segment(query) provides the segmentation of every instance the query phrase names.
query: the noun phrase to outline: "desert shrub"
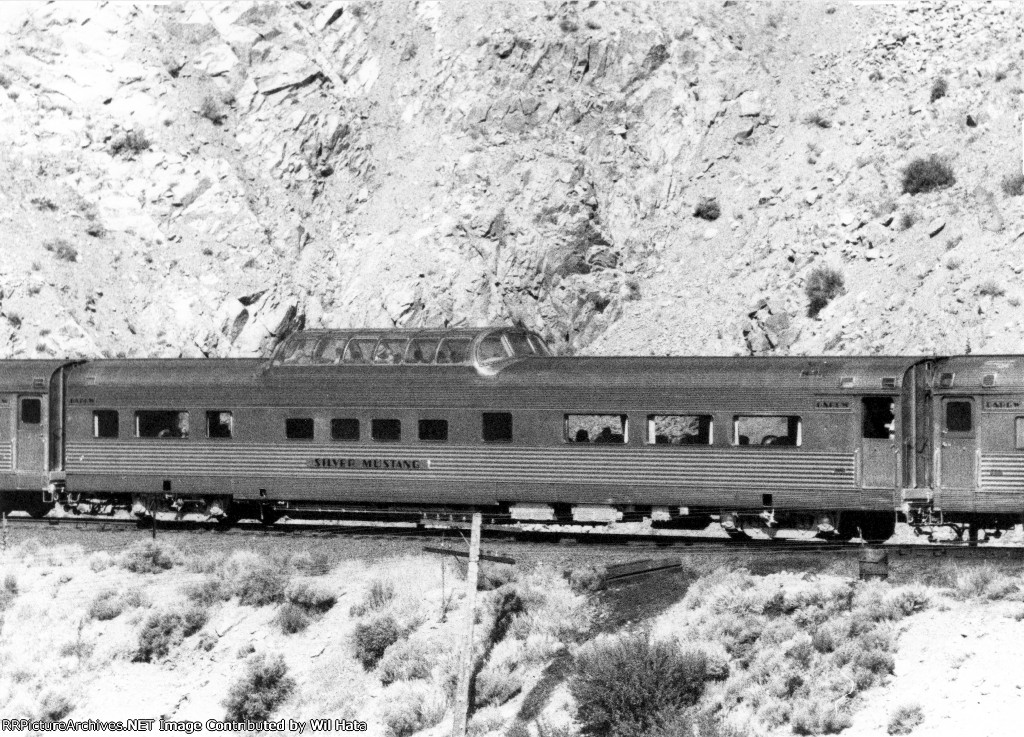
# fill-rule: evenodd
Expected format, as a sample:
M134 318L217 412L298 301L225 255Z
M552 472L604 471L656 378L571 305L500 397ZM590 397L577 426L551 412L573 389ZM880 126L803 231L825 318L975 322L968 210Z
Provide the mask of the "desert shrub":
M335 604L338 598L335 594L311 583L302 581L291 584L286 588L285 597L288 602L311 614L322 614L328 612Z
M809 735L836 734L851 726L852 720L850 716L841 710L834 704L822 699L806 700L794 707L791 718L793 732L798 735Z
M172 649L181 643L183 639L196 633L204 626L207 620L207 610L197 607L191 607L183 611L175 610L155 612L147 618L139 635L139 645L134 657L135 662L150 662L166 657Z
M8 322L13 328L17 329L21 327L23 320L21 316L15 313L8 313L6 316Z
M113 140L110 145L110 152L114 155L123 155L130 158L133 155L149 149L151 144L144 132L133 130L124 133Z
M30 202L38 211L48 211L53 212L58 210L58 206L49 197L42 196L31 198Z
M108 589L100 592L94 598L90 604L87 613L90 618L100 621L106 621L114 619L122 613L124 609L123 603L117 591L113 589Z
M481 707L491 705L499 706L505 703L522 689L524 681L522 665L524 653L522 640L508 639L499 643L493 648L487 662L477 675L474 684L474 697L475 705Z
M447 707L447 700L442 690L436 686L422 681L395 683L385 689L381 695L384 705L381 712L382 719L395 737L405 737L438 724L441 720Z
M395 587L391 581L377 578L371 582L364 596L363 601L352 606L349 613L355 616L362 616L369 613L378 611L382 609L395 598Z
M199 113L202 117L210 121L215 125L221 125L227 117L227 115L219 101L212 96L206 96L203 100L200 106Z
M924 717L922 708L916 704L910 705L901 705L894 711L889 720L887 731L889 735L908 735L918 726L924 721Z
M39 718L45 722L58 722L66 718L74 710L74 704L66 694L54 691L48 691L43 698L40 704Z
M603 570L595 566L587 566L582 568L574 568L569 575L569 582L573 591L577 593L590 593L598 590L603 584Z
M515 570L511 566L505 565L499 565L491 566L489 565L481 571L479 581L478 590L483 591L490 591L511 583L515 580L516 574Z
M944 77L940 77L935 79L930 91L930 101L934 102L946 96L948 89L948 82Z
M1024 192L1024 174L1018 173L1004 177L1001 184L1002 190L1007 196L1021 196Z
M914 226L918 220L918 216L916 212L912 211L908 211L901 214L899 220L899 228L902 232L908 230Z
M812 317L816 315L835 298L844 292L844 279L842 274L839 270L829 266L818 266L810 271L805 289L805 293L809 300L808 315Z
M92 554L88 557L88 564L90 569L94 572L98 573L113 565L113 557L105 551L100 551Z
M209 652L215 647L219 640L218 636L214 633L208 631L201 634L197 641L197 649L205 652Z
M117 562L123 568L134 573L158 573L173 568L178 560L177 552L172 549L151 541L147 541L134 544L117 556Z
M356 626L353 634L356 657L367 670L373 668L382 658L386 649L400 639L401 631L396 621L391 615L379 615L366 622L359 622Z
M825 129L830 128L832 124L831 120L826 117L819 112L813 112L804 117L804 123Z
M53 253L55 257L62 261L73 262L77 261L78 255L77 249L69 242L66 239L60 238L46 240L43 245L46 250Z
M311 576L317 576L324 575L330 571L332 567L329 555L322 551L316 551L311 553L307 551L301 551L291 556L289 563L299 572Z
M11 79L6 73L0 72L0 87L5 89L9 88L12 83Z
M705 197L700 199L694 210L695 217L709 221L715 221L720 217L721 213L720 207L717 199Z
M240 604L251 606L263 606L280 602L284 600L287 582L285 575L281 572L267 563L263 563L243 570L235 581L234 589Z
M954 583L955 595L961 599L981 598L992 600L998 600L1006 598L1020 591L1017 581L990 564L962 568L957 567L954 572Z
M950 186L955 183L955 178L951 167L945 163L937 155L932 155L926 158L919 158L909 163L903 172L902 181L902 192L910 194L919 194Z
M254 656L248 663L245 674L232 686L224 703L226 710L225 719L231 721L259 721L267 719L271 714L288 696L294 688L295 681L287 675L287 667L282 656L268 658L262 654Z
M579 641L588 633L596 615L596 610L588 598L574 592L561 572L541 565L520 577L513 587L507 587L495 601L496 605L495 629L491 634L491 642L499 642L505 635L503 620L508 620L507 632L518 639L525 640L534 635L553 638L562 644ZM509 589L513 595L508 595Z
M487 734L500 731L505 722L505 718L497 707L487 707L474 712L467 726L467 732L470 737L480 737ZM554 737L546 733L538 726L538 731L539 737Z
M208 576L196 581L187 582L181 590L188 599L198 605L208 607L217 602L227 600L230 596L230 591L225 582L221 579L212 576Z
M398 681L402 681L429 678L439 654L437 646L428 640L418 639L402 639L387 648L379 664L378 670L381 680L385 685Z
M306 629L312 620L310 616L304 608L289 602L284 604L275 616L274 621L285 634L294 634Z
M988 279L978 286L979 295L996 297L1005 295L1005 290L998 282L993 279Z
M577 716L587 732L601 734L642 733L656 724L658 719L696 703L703 691L705 683L709 678L707 657L700 651L684 651L675 643L660 641L651 642L643 635L633 634L614 639L599 640L580 651L568 686L577 704Z

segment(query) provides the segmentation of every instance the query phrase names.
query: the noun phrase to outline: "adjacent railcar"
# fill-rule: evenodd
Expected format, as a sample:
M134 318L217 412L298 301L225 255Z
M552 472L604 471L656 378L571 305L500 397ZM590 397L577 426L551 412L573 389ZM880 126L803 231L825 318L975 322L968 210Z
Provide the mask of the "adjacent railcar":
M503 328L436 331L306 331L290 337L270 359L0 362L0 485L8 505L45 513L41 491L70 510L95 513L130 507L139 515L196 513L224 519L322 513L361 515L448 513L474 507L509 521L612 522L634 514L665 525L700 527L716 519L733 534L748 528L802 527L839 536L889 537L899 514L920 528L1001 529L1020 521L1024 507L1024 357L711 358L557 357L530 331Z

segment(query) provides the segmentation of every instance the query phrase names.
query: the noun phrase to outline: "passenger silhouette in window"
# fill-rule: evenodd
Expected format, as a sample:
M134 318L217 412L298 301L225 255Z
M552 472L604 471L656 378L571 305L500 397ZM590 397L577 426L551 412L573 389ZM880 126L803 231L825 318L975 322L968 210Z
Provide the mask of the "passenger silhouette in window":
M602 428L599 434L594 441L596 443L610 443L613 439L611 429L608 425Z
M588 430L582 429L578 429L575 435L575 442L580 443L588 443L590 442Z

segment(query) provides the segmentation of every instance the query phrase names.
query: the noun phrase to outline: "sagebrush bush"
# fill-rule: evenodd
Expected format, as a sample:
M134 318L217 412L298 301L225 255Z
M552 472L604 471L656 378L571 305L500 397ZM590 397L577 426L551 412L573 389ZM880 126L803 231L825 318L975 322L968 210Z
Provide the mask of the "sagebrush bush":
M92 571L98 573L110 567L114 561L113 557L107 551L99 551L92 554L88 557L88 565Z
M577 705L577 718L588 732L602 734L642 733L667 715L695 704L703 692L705 684L711 678L706 655L699 651L684 651L675 643L649 640L644 635L632 634L613 639L600 640L582 649L575 661L569 687Z
M825 129L830 128L832 124L831 120L826 117L819 112L813 112L804 117L804 122L810 125Z
M709 221L714 221L718 219L722 213L717 199L705 197L700 199L694 210L695 217Z
M46 250L53 253L58 260L73 262L77 261L78 255L77 249L69 242L65 239L61 238L46 240L43 245Z
M319 576L324 575L329 572L332 568L331 560L328 554L322 551L316 551L311 553L307 551L301 551L292 555L289 560L290 565L300 573L311 576Z
M215 125L221 125L227 116L220 102L212 96L206 96L201 103L199 110L199 114L210 121Z
M1017 580L991 564L986 564L968 567L954 567L953 572L953 582L954 592L957 598L963 599L980 598L992 600L1000 600L1019 593L1021 589Z
M930 91L930 101L934 102L946 96L948 89L948 82L944 77L940 77L935 79Z
M803 702L794 706L791 718L792 730L796 735L810 735L837 734L852 725L852 718L835 704L824 700L816 699Z
M170 570L180 560L176 550L151 541L147 541L134 544L117 556L117 562L123 568L134 573L159 573L166 570Z
M998 282L993 279L988 279L978 286L979 295L996 297L1005 295L1005 290Z
M224 580L216 577L207 576L199 580L188 582L182 587L182 591L189 600L199 605L208 607L217 602L229 599L231 595L230 589Z
M360 622L356 625L353 636L356 657L367 670L373 668L382 658L387 648L397 642L401 636L401 631L395 619L390 615L379 615L366 622Z
M381 695L384 705L381 712L382 719L395 737L405 737L433 726L440 722L447 708L447 699L442 690L435 685L420 681L394 683L385 689Z
M128 157L149 149L152 145L144 132L133 130L122 134L114 139L110 145L110 150L113 155L124 155Z
M308 627L312 620L310 616L305 609L290 602L286 602L281 608L275 616L274 621L280 628L284 634L294 634L304 630Z
M951 167L945 163L934 154L926 158L919 158L909 163L902 173L902 192L910 194L924 193L953 185L956 181Z
M492 705L499 706L507 702L522 689L524 682L523 662L524 658L524 648L522 640L506 639L497 644L492 650L486 663L475 678L474 699L476 706L481 707Z
M918 726L923 723L924 717L922 708L916 704L900 705L893 713L889 719L887 731L889 735L908 735Z
M100 621L106 621L111 620L119 616L123 612L124 607L119 594L115 589L108 589L100 592L94 598L90 604L87 613L90 618Z
M299 581L288 586L285 592L285 597L287 601L311 614L323 614L330 610L336 603L337 597L334 593L309 582Z
M1018 173L1004 177L1001 184L1002 191L1008 196L1021 196L1024 192L1024 174Z
M268 563L264 563L244 569L234 583L234 589L240 604L251 606L264 606L284 601L287 584L287 579L285 575Z
M55 691L48 691L41 701L39 716L42 721L47 722L58 722L63 720L74 710L74 704L66 694Z
M247 665L246 671L240 680L233 684L225 701L226 713L225 719L229 721L265 721L281 703L285 700L295 687L295 682L287 673L287 667L282 656L278 655L270 658L260 654L252 657Z
M387 648L379 663L378 672L382 682L386 685L394 682L429 678L439 654L437 645L432 641L420 638L400 640Z
M147 618L139 635L139 645L134 657L135 662L151 662L166 657L172 649L181 643L183 639L196 633L205 625L208 616L206 610L198 607L191 607L184 610L171 610L153 613Z
M814 317L835 298L844 293L845 284L843 275L839 270L829 266L818 266L810 271L805 289L809 301L808 310L808 315Z

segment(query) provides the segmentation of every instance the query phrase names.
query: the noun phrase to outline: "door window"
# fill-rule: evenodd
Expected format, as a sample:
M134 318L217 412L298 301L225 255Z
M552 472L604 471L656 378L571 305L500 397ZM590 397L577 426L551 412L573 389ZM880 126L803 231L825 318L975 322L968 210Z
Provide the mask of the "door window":
M29 425L41 424L41 400L37 398L22 398L21 403L21 411L20 415L22 424Z
M865 439L888 439L893 438L895 417L895 405L893 399L889 397L867 397L862 400L863 419L862 424L862 434Z
M948 400L945 405L945 429L950 432L958 432L962 433L971 432L973 428L972 415L972 406L970 401L962 400Z

